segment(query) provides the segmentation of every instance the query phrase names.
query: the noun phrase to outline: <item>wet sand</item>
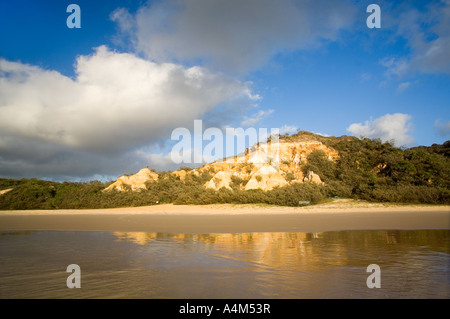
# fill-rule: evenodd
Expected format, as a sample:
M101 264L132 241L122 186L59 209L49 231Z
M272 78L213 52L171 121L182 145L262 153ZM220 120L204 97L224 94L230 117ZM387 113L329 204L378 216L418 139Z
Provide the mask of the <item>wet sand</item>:
M309 232L351 230L423 229L450 229L450 206L408 206L376 204L343 200L338 200L330 203L305 207L285 207L254 205L210 205L202 206L172 205L168 204L142 207L105 209L67 210L44 210L0 211L0 230L52 230L75 231L113 231L136 232L193 233L228 233L251 232Z

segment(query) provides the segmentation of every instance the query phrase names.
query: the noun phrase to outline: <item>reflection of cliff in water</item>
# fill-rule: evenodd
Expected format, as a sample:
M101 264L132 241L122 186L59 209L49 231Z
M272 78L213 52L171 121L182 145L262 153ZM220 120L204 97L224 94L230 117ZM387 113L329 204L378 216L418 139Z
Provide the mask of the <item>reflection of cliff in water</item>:
M311 266L368 266L367 261L379 262L385 265L389 264L389 260L380 260L379 256L387 251L391 254L399 256L412 257L421 253L421 248L450 253L450 231L446 230L416 230L412 231L380 230L378 231L349 231L310 233L247 233L225 234L176 234L133 232L115 232L114 235L120 240L128 241L141 245L150 245L154 242L160 242L164 241L190 245L198 242L200 246L205 246L205 252L217 256L255 262L261 264L272 267L289 267L306 270Z
M450 230L389 231L347 231L316 233L266 233L198 234L135 233L44 231L22 232L0 232L0 298L180 298L184 299L213 298L227 299L282 298L450 298ZM66 266L72 263L80 265L82 272L82 289L67 289L65 284L67 279ZM381 271L381 289L369 289L366 284L368 276L366 269L369 264L379 264Z

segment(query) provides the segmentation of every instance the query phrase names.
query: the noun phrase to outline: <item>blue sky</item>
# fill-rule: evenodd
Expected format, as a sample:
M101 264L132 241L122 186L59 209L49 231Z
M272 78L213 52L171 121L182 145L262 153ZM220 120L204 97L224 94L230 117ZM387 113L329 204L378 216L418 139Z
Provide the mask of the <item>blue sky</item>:
M61 180L111 179L147 166L162 170L175 168L168 155L173 144L170 140L171 131L178 127L192 128L194 119L204 119L205 126L275 128L292 133L299 129L332 136L351 135L395 140L398 146L430 145L448 140L450 133L450 1L280 1L258 0L234 1L199 0L135 1L95 1L77 0L31 1L0 2L0 177L34 177ZM73 2L81 7L81 29L68 29L66 7ZM366 7L373 2L381 7L381 29L368 29Z

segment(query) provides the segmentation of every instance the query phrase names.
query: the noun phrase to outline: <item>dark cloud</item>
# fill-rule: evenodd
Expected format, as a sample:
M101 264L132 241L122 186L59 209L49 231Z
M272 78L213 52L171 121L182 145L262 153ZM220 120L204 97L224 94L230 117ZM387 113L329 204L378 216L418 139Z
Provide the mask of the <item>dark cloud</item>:
M278 1L264 0L228 1L212 0L171 0L160 2L152 2L142 6L134 16L123 8L116 10L112 18L119 24L121 34L127 34L131 37L137 51L142 52L148 57L160 61L173 61L196 62L200 60L208 65L224 71L243 73L256 69L267 63L274 54L291 50L315 48L324 40L329 41L337 40L339 30L347 28L354 23L356 8L347 1L305 1L283 0Z

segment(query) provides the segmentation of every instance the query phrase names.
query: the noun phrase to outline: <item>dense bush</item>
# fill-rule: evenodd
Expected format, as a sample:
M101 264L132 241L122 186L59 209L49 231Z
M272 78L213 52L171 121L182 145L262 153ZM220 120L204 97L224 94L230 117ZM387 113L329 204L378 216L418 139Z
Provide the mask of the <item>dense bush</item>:
M307 175L309 171L312 171L319 175L322 181L327 182L335 179L336 173L336 165L333 161L329 160L327 156L324 151L320 150L315 150L309 154L307 158L307 162L303 169L303 174Z

